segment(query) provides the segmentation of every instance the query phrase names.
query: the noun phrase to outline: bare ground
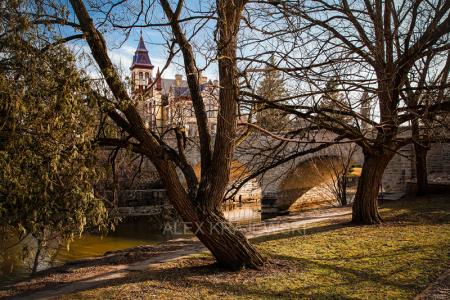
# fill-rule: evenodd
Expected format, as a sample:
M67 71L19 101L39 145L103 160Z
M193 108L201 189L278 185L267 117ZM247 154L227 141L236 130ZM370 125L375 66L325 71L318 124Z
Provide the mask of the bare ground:
M450 268L440 276L436 281L432 283L421 293L414 300L445 300L450 299Z

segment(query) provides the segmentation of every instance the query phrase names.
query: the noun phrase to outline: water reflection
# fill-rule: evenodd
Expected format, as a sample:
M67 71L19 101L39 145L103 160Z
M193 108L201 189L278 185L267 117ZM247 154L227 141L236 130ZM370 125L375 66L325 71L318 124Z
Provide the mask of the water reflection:
M51 259L47 259L40 262L38 270L42 270L53 266L57 266L66 262L103 255L105 252L119 250L134 247L141 245L154 245L170 239L191 236L191 234L184 230L180 231L168 231L166 227L178 221L171 216L161 216L155 217L145 216L124 218L118 225L115 231L103 236L91 233L86 233L80 238L75 239L70 245L69 250L65 247L59 247ZM226 218L232 222L241 224L244 223L257 222L261 220L260 203L227 204L224 208L224 214ZM5 257L0 276L0 282L5 283L22 278L28 275L30 271L30 263L31 257L17 260L17 256L2 253ZM14 252L23 246L22 244L8 250ZM32 246L34 241L28 240L27 243Z
M224 214L225 218L234 223L241 224L245 223L249 223L261 221L261 206L259 201L255 203L233 203L225 205L224 210Z

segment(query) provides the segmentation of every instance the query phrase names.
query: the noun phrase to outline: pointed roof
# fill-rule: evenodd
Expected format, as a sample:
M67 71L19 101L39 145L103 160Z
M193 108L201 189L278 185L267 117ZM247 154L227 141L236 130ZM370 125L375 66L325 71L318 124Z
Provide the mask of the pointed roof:
M147 48L146 50L145 42L144 42L142 34L141 34L137 49L135 50L137 51L141 51L148 52Z
M148 50L146 49L144 39L143 41L142 32L140 38L138 45L138 46L133 57L133 61L130 69L137 67L151 69L154 67L151 63L151 62L150 58L148 54Z

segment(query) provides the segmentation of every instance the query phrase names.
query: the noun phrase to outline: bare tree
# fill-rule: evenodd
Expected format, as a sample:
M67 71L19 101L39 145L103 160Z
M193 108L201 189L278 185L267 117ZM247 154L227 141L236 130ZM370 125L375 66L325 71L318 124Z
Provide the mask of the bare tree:
M438 57L449 52L448 40L450 28L449 12L450 5L449 1L391 1L371 0L347 1L300 0L287 2L275 1L267 2L265 11L252 6L247 7L246 22L249 33L246 37L240 59L246 83L250 81L247 70L260 67L276 68L297 83L291 86L290 97L270 102L256 94L249 84L242 93L252 103L264 103L269 107L281 109L318 127L354 141L363 149L364 163L353 206L353 223L373 224L382 222L377 207L378 192L385 168L398 149L412 142L413 138L408 132L407 123L431 112L435 116L450 108L449 98L442 97L429 105L420 103L413 107L408 107L402 99L401 94L406 91L413 90L421 93L426 90L441 90L449 87L446 79L434 85L427 84L425 89L419 86L406 87L407 79L417 61L433 53ZM320 105L321 99L332 92L327 84L332 78L338 78L333 88L335 92L340 91L345 94L345 101L341 101L333 107ZM364 99L372 99L376 104L374 115L370 118L359 113ZM284 63L274 66L266 61L271 54ZM250 48L259 50L250 55L245 51ZM443 65L434 65L434 68L441 69ZM365 92L368 96L362 97Z
M448 88L435 89L434 86L440 86L444 87L447 84L450 66L450 54L443 55L441 59L436 59L436 53L432 52L430 54L416 62L405 84L407 88L401 95L408 108L414 111L419 105L427 107L448 97ZM413 141L415 158L415 170L417 185L417 195L427 195L428 189L427 153L431 143L442 141L442 133L436 134L436 131L446 132L445 124L442 124L439 119L432 113L425 111L425 113L411 120L411 133ZM435 67L442 64L443 68Z
M183 143L179 139L176 150L163 141L158 135L146 128L127 91L108 55L105 41L95 25L82 0L71 0L70 2L79 22L79 27L84 35L102 74L114 98L115 108L109 111L109 116L128 136L126 140L108 139L103 140L104 143L129 147L149 158L155 166L167 191L170 200L185 222L189 222L194 233L212 253L219 263L234 270L243 267L257 268L263 265L263 258L247 240L243 234L236 230L223 216L221 208L224 193L230 174L230 167L233 155L237 114L237 101L239 94L239 87L237 83L236 50L241 14L246 1L217 1L216 43L220 84L219 100L220 106L216 137L213 144L208 126L205 107L201 92L193 47L183 31L180 20L184 5L183 0L178 1L174 10L167 0L161 0L160 4L166 16L167 21L166 25L172 30L173 38L183 55L184 67L197 121L200 144L201 162L201 177L197 178L193 168L187 160ZM177 173L177 168L182 172L187 184L186 189Z

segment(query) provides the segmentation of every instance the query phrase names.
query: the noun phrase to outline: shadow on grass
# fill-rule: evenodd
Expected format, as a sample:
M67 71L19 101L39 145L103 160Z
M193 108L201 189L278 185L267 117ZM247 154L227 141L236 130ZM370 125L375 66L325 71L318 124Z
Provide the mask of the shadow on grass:
M336 291L336 286L349 290L358 283L372 282L376 285L382 285L406 291L412 293L417 287L414 283L388 279L387 277L404 271L404 266L400 265L388 275L377 275L376 271L336 265L336 260L307 259L302 257L297 257L286 255L273 255L267 267L260 271L246 270L239 272L231 272L224 269L212 262L212 258L206 258L186 259L183 264L161 269L153 269L145 271L126 273L124 277L113 279L101 279L96 281L98 276L89 277L89 283L85 280L72 282L72 289L61 290L61 294L80 292L106 287L111 288L129 284L138 284L144 294L151 288L158 288L165 289L164 284L173 287L184 287L206 290L210 293L221 295L225 294L235 296L243 295L258 298L270 298L285 299L300 298L357 299ZM303 282L299 284L293 280L293 274L297 274L317 271L340 278L341 282L334 284L325 278L323 281L311 280L310 284ZM258 277L267 282L280 280L291 281L286 287L276 288L258 286L257 281ZM32 298L39 296L39 292L48 290L49 286L17 295L18 297L28 296ZM387 256L391 257L411 249L403 248L385 253L379 257ZM122 289L118 288L108 292L107 297L120 297ZM360 259L365 257L349 257L344 260ZM246 280L246 284L240 284L242 279ZM360 266L357 262L354 266ZM96 296L102 298L101 294Z
M185 260L186 266L180 265L163 269L155 269L137 272L129 272L120 278L107 278L108 275L118 274L124 270L90 277L87 283L86 279L70 282L72 290L64 288L69 285L65 282L54 282L50 285L37 287L15 296L17 297L28 296L35 299L36 293L48 291L52 285L59 287L62 294L93 290L102 287L115 287L127 284L138 284L145 294L148 288L148 280L158 288L164 288L164 284L168 284L176 288L182 286L200 288L219 294L243 295L259 298L274 298L281 299L304 298L330 298L353 299L343 294L338 294L334 288L330 288L331 283L327 279L319 282L313 280L309 283L295 284L284 288L262 287L255 285L256 281L242 285L243 273L247 279L263 278L263 281L279 280L292 281L293 269L296 275L319 270L325 274L328 273L338 277L340 281L335 287L339 286L350 289L357 283L371 282L409 292L414 293L417 288L417 284L407 280L391 280L390 276L405 271L406 264L400 263L387 274L380 275L373 269L361 270L359 262L347 263L343 266L338 264L336 259L317 258L313 260L305 258L279 254L271 256L274 261L282 262L281 267L271 264L260 272L248 270L241 272L229 272L212 263L212 258L192 258ZM444 199L436 202L406 202L387 204L382 207L389 209L382 213L386 221L437 224L449 223L450 217L450 201ZM298 232L290 232L252 239L257 243L332 231L354 226L347 223L325 224ZM382 261L384 257L394 257L403 253L407 253L424 251L423 246L414 245L402 247L391 251L385 251L377 255L371 254L370 257ZM343 257L341 262L363 259L367 256L359 255ZM121 289L113 290L119 296Z
M432 197L408 198L401 201L395 201L384 204L380 209L384 222L400 222L412 224L412 223L433 224L443 224L450 223L450 195L439 195Z
M321 225L315 224L308 224L310 225L305 227L285 232L275 234L267 236L252 238L251 241L255 243L260 243L268 241L272 241L289 238L292 238L300 236L310 235L332 231L343 228L355 226L347 221L342 222L329 224L329 223L322 223Z

